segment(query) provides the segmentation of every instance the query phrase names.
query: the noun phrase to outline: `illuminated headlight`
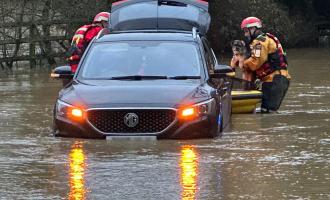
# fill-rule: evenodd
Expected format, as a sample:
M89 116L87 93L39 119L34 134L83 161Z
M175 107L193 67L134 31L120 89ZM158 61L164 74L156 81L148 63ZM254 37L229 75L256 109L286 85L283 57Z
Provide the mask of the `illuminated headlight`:
M212 104L214 104L214 99L210 99L210 100L205 101L197 104L186 107L179 109L178 113L178 117L181 119L193 119L207 115L210 113L211 113L212 108Z
M73 120L81 120L85 117L85 113L83 109L78 107L73 106L64 102L60 100L58 100L56 104L56 117L61 117Z

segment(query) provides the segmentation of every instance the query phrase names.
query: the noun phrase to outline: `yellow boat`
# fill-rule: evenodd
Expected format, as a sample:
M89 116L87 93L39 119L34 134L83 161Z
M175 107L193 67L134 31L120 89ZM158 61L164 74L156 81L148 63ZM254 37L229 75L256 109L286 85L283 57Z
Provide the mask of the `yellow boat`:
M262 98L262 92L258 90L233 90L231 94L232 94L232 113L234 114L253 113L254 113L258 103L260 103Z

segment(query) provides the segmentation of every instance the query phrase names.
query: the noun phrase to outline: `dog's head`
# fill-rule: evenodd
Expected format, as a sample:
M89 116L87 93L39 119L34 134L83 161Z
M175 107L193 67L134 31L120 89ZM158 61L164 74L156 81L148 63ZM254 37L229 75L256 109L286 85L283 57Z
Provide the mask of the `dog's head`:
M232 41L231 45L232 47L232 51L235 53L233 54L238 54L242 55L245 54L246 50L245 42L241 40L234 40L235 41Z

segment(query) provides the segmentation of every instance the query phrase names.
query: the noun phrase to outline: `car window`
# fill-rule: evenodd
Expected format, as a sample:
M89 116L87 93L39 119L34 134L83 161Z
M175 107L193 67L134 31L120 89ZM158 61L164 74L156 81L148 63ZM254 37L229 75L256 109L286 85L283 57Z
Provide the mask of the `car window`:
M214 59L214 55L206 39L203 38L202 41L205 54L206 61L208 69L209 70L207 71L214 70L215 66L216 63Z
M114 42L94 44L83 62L82 70L79 71L79 77L89 79L107 79L112 77L137 75L150 76L201 76L201 62L197 45L192 42L150 41L129 41L127 42Z

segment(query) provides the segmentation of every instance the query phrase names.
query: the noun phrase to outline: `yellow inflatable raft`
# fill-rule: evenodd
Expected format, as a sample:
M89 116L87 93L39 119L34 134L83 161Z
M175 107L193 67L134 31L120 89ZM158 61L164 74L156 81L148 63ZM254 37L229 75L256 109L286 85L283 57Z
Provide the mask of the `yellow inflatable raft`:
M255 110L257 106L257 104L261 102L262 96L262 92L258 90L233 90L231 94L232 94L232 113L235 114L251 113L255 112Z

